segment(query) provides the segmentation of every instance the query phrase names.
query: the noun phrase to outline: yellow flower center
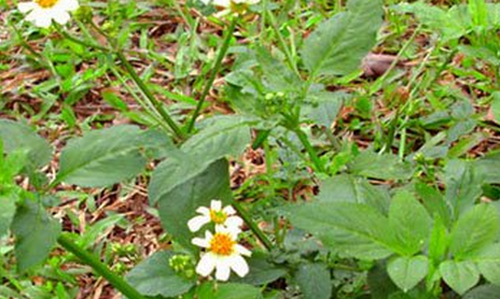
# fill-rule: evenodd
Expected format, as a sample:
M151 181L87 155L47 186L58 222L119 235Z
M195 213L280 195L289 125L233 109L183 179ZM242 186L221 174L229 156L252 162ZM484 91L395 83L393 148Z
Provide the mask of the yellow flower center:
M210 215L211 221L215 223L216 224L222 224L226 221L227 217L227 214L222 211L216 211L211 209L210 211Z
M216 233L212 238L210 242L210 246L209 250L214 253L218 255L221 255L228 256L232 254L234 250L234 246L236 243L231 237L229 234L225 233Z
M45 8L50 8L54 6L59 0L35 0L35 1L40 7Z

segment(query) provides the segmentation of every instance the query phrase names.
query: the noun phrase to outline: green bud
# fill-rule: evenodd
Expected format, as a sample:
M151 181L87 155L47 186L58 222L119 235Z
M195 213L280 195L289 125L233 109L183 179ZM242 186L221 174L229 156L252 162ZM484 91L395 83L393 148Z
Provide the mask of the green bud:
M83 23L88 23L92 21L93 14L92 9L90 6L86 5L83 5L79 7L74 14L74 17L79 20Z

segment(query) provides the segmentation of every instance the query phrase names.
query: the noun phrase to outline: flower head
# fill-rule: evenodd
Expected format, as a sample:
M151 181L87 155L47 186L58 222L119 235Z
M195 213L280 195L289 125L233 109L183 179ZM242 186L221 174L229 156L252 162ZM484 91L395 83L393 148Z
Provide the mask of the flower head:
M230 278L229 277L232 269L238 276L243 277L249 272L249 268L247 262L242 256L250 256L251 252L241 245L237 243L237 237L239 230L228 228L221 226L217 226L215 235L208 231L205 234L205 238L193 238L192 243L203 248L206 248L206 252L202 254L202 256L196 268L197 273L205 277L211 274L215 270L216 271L215 276L217 280L226 281Z
M52 20L60 24L64 24L68 22L70 18L69 12L76 10L79 7L78 0L34 0L30 2L19 3L18 6L19 11L23 13L28 13L25 19L32 22L39 27L48 28L52 24Z
M194 232L198 231L201 227L208 223L213 222L217 226L222 226L235 228L239 228L243 224L243 220L239 217L235 216L236 212L230 205L222 208L222 202L219 200L211 200L210 208L204 207L200 207L196 210L200 215L194 217L188 221L188 226L191 231Z

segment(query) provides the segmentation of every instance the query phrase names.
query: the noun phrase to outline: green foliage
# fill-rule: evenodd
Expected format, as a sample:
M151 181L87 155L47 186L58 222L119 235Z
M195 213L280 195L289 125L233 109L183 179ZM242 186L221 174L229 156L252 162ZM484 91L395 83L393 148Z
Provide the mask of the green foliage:
M347 4L347 11L337 14L320 25L304 42L301 54L304 63L312 77L324 75L346 75L354 71L359 67L361 60L371 49L375 45L377 32L382 23L382 1L378 0L350 0Z
M19 271L25 271L34 266L38 265L44 261L47 257L56 243L57 239L61 232L61 224L57 221L51 218L46 212L43 206L28 199L27 199L18 207L11 226L12 231L16 238L15 249L18 266Z
M169 251L160 251L155 253L139 264L127 274L127 279L141 294L149 296L156 296L160 295L166 297L174 297L188 292L195 284L194 280L188 279L177 273L169 265L169 261L175 254Z
M326 299L331 298L332 290L332 284L330 276L330 272L324 264L316 263L305 263L300 265L295 274L294 278L296 279L299 286L305 299Z
M108 186L117 183L135 176L143 170L147 161L142 152L149 147L170 146L170 142L166 137L164 142L155 141L153 144L149 143L146 133L135 126L116 126L111 128L89 132L82 137L71 140L61 153L60 164L60 169L56 178L56 182L63 182L88 187L93 187Z
M406 293L409 290L415 287L421 280L425 278L428 272L428 262L427 257L422 255L410 257L398 257L390 261L387 266L387 271L390 277L394 283Z

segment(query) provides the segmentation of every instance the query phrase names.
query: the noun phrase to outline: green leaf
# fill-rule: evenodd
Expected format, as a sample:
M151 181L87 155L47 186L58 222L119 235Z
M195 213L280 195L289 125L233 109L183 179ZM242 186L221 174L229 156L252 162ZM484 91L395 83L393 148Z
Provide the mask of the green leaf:
M425 244L431 229L431 220L425 208L416 200L412 194L406 191L403 191L398 193L393 197L389 213L389 222L395 234L398 243L405 252L407 256L411 256L420 251Z
M463 299L487 299L500 298L500 286L492 285L482 285L473 289L466 293L463 297Z
M488 281L497 285L500 285L500 244L497 243L490 246L484 250L480 253L479 253L477 257L472 258L476 263L481 273Z
M457 222L451 233L450 240L450 251L456 259L466 259L493 242L497 236L499 228L499 223L497 210L492 206L488 204L478 204L462 216Z
M474 286L479 282L480 276L476 266L473 262L469 261L463 261L461 262L449 260L440 264L439 270L445 282L456 292L461 295Z
M346 75L354 71L359 67L362 60L376 43L376 35L382 23L383 10L381 0L349 0L347 4L347 11L339 13L322 24L313 32L309 36L305 41L301 53L302 58L305 65L313 77L324 75Z
M330 128L333 123L337 118L337 116L345 100L349 98L349 95L343 92L335 92L323 91L316 93L308 93L308 94L305 100L307 104L302 106L301 112L303 118L310 120L323 127Z
M145 132L135 126L127 125L117 126L106 129L92 131L87 133L82 137L71 140L61 153L60 162L60 170L55 180L86 187L103 187L111 185L133 177L143 170L147 161L142 153L142 149L148 146L146 140L150 137Z
M250 134L249 125L253 121L238 116L228 117L214 117L207 121L206 127L183 144L182 149L171 153L171 157L159 164L153 173L151 181L148 188L149 192L150 203L155 204L161 197L170 192L175 188L198 175L206 169L210 164L219 159L229 156L238 156L247 147L250 142Z
M430 215L434 217L437 214L447 227L449 226L451 221L450 209L449 208L446 201L441 193L437 190L423 183L419 182L415 186L415 190L421 199L423 204L427 210Z
M23 204L18 207L12 223L11 229L16 238L15 251L19 271L23 272L31 267L35 266L45 260L56 243L61 231L61 224L56 220L50 217L46 212L42 206L33 202L26 200Z
M291 206L289 210L289 218L293 225L309 232L318 237L327 248L338 253L342 256L349 257L354 257L362 259L381 259L386 257L399 250L399 246L395 245L394 236L392 230L389 225L388 219L373 208L364 204L346 203L309 203L298 206Z
M365 179L361 178L357 178L351 175L342 174L323 180L320 184L320 192L317 198L318 202L342 202L363 203L373 207L383 214L387 214L388 212L391 199L388 193L384 189L373 186Z
M380 155L367 150L359 154L350 165L350 170L355 174L371 178L386 180L405 180L410 178L413 172L409 163L405 162L401 162L397 156L390 154L386 154Z
M422 255L410 257L398 257L389 262L387 268L388 273L393 282L406 293L411 289L415 287L422 279L424 279L428 272L428 261L427 257Z
M476 160L472 162L474 166L475 173L479 176L483 178L486 183L495 184L500 184L500 172L497 170L500 169L500 151L495 152L489 152L486 156Z
M175 254L169 251L161 251L155 253L134 267L126 276L127 281L142 294L148 296L156 296L160 295L166 297L174 297L185 293L191 289L195 284L195 280L189 280L177 274L169 265L169 260Z
M305 299L327 299L331 298L332 294L332 287L331 274L326 265L318 263L302 263L295 274L295 279Z
M200 286L197 292L197 299L262 299L263 297L260 292L258 288L246 284L232 283L228 283L220 284L216 287L209 283L205 283Z
M52 149L48 142L35 133L29 126L16 122L4 119L0 119L0 137L3 141L4 153L8 154L12 152L26 149L28 150L29 170L33 170L48 164L52 157Z
M451 206L455 219L459 218L461 214L465 212L467 209L471 208L482 193L482 179L474 170L474 168L471 163L460 160L450 160L445 167L445 176L446 192L445 196L448 203Z
M17 197L11 193L3 195L0 195L0 238L7 234L10 227L13 219L16 212L16 205Z
M266 87L272 92L296 92L301 90L303 84L300 78L288 67L281 61L273 57L271 53L266 48L258 47L255 52L258 64L261 68L266 82Z
M248 274L242 278L236 277L231 279L234 282L246 283L253 285L258 286L270 283L287 274L287 269L274 264L268 261L268 255L257 251L258 252L253 252L251 257L247 259L247 261L250 270Z
M166 231L174 236L179 243L188 248L195 248L191 243L193 235L188 228L187 224L188 220L197 215L195 211L199 206L210 206L211 199L219 199L226 203L230 202L232 195L229 184L229 168L227 160L221 159L213 163L201 173L179 185L168 192L161 195L158 199L159 208L159 213L163 227Z
M444 259L445 256L448 249L449 244L449 240L448 233L447 229L440 217L436 217L434 220L434 224L431 232L428 249L429 254L429 258L436 264L440 261Z

